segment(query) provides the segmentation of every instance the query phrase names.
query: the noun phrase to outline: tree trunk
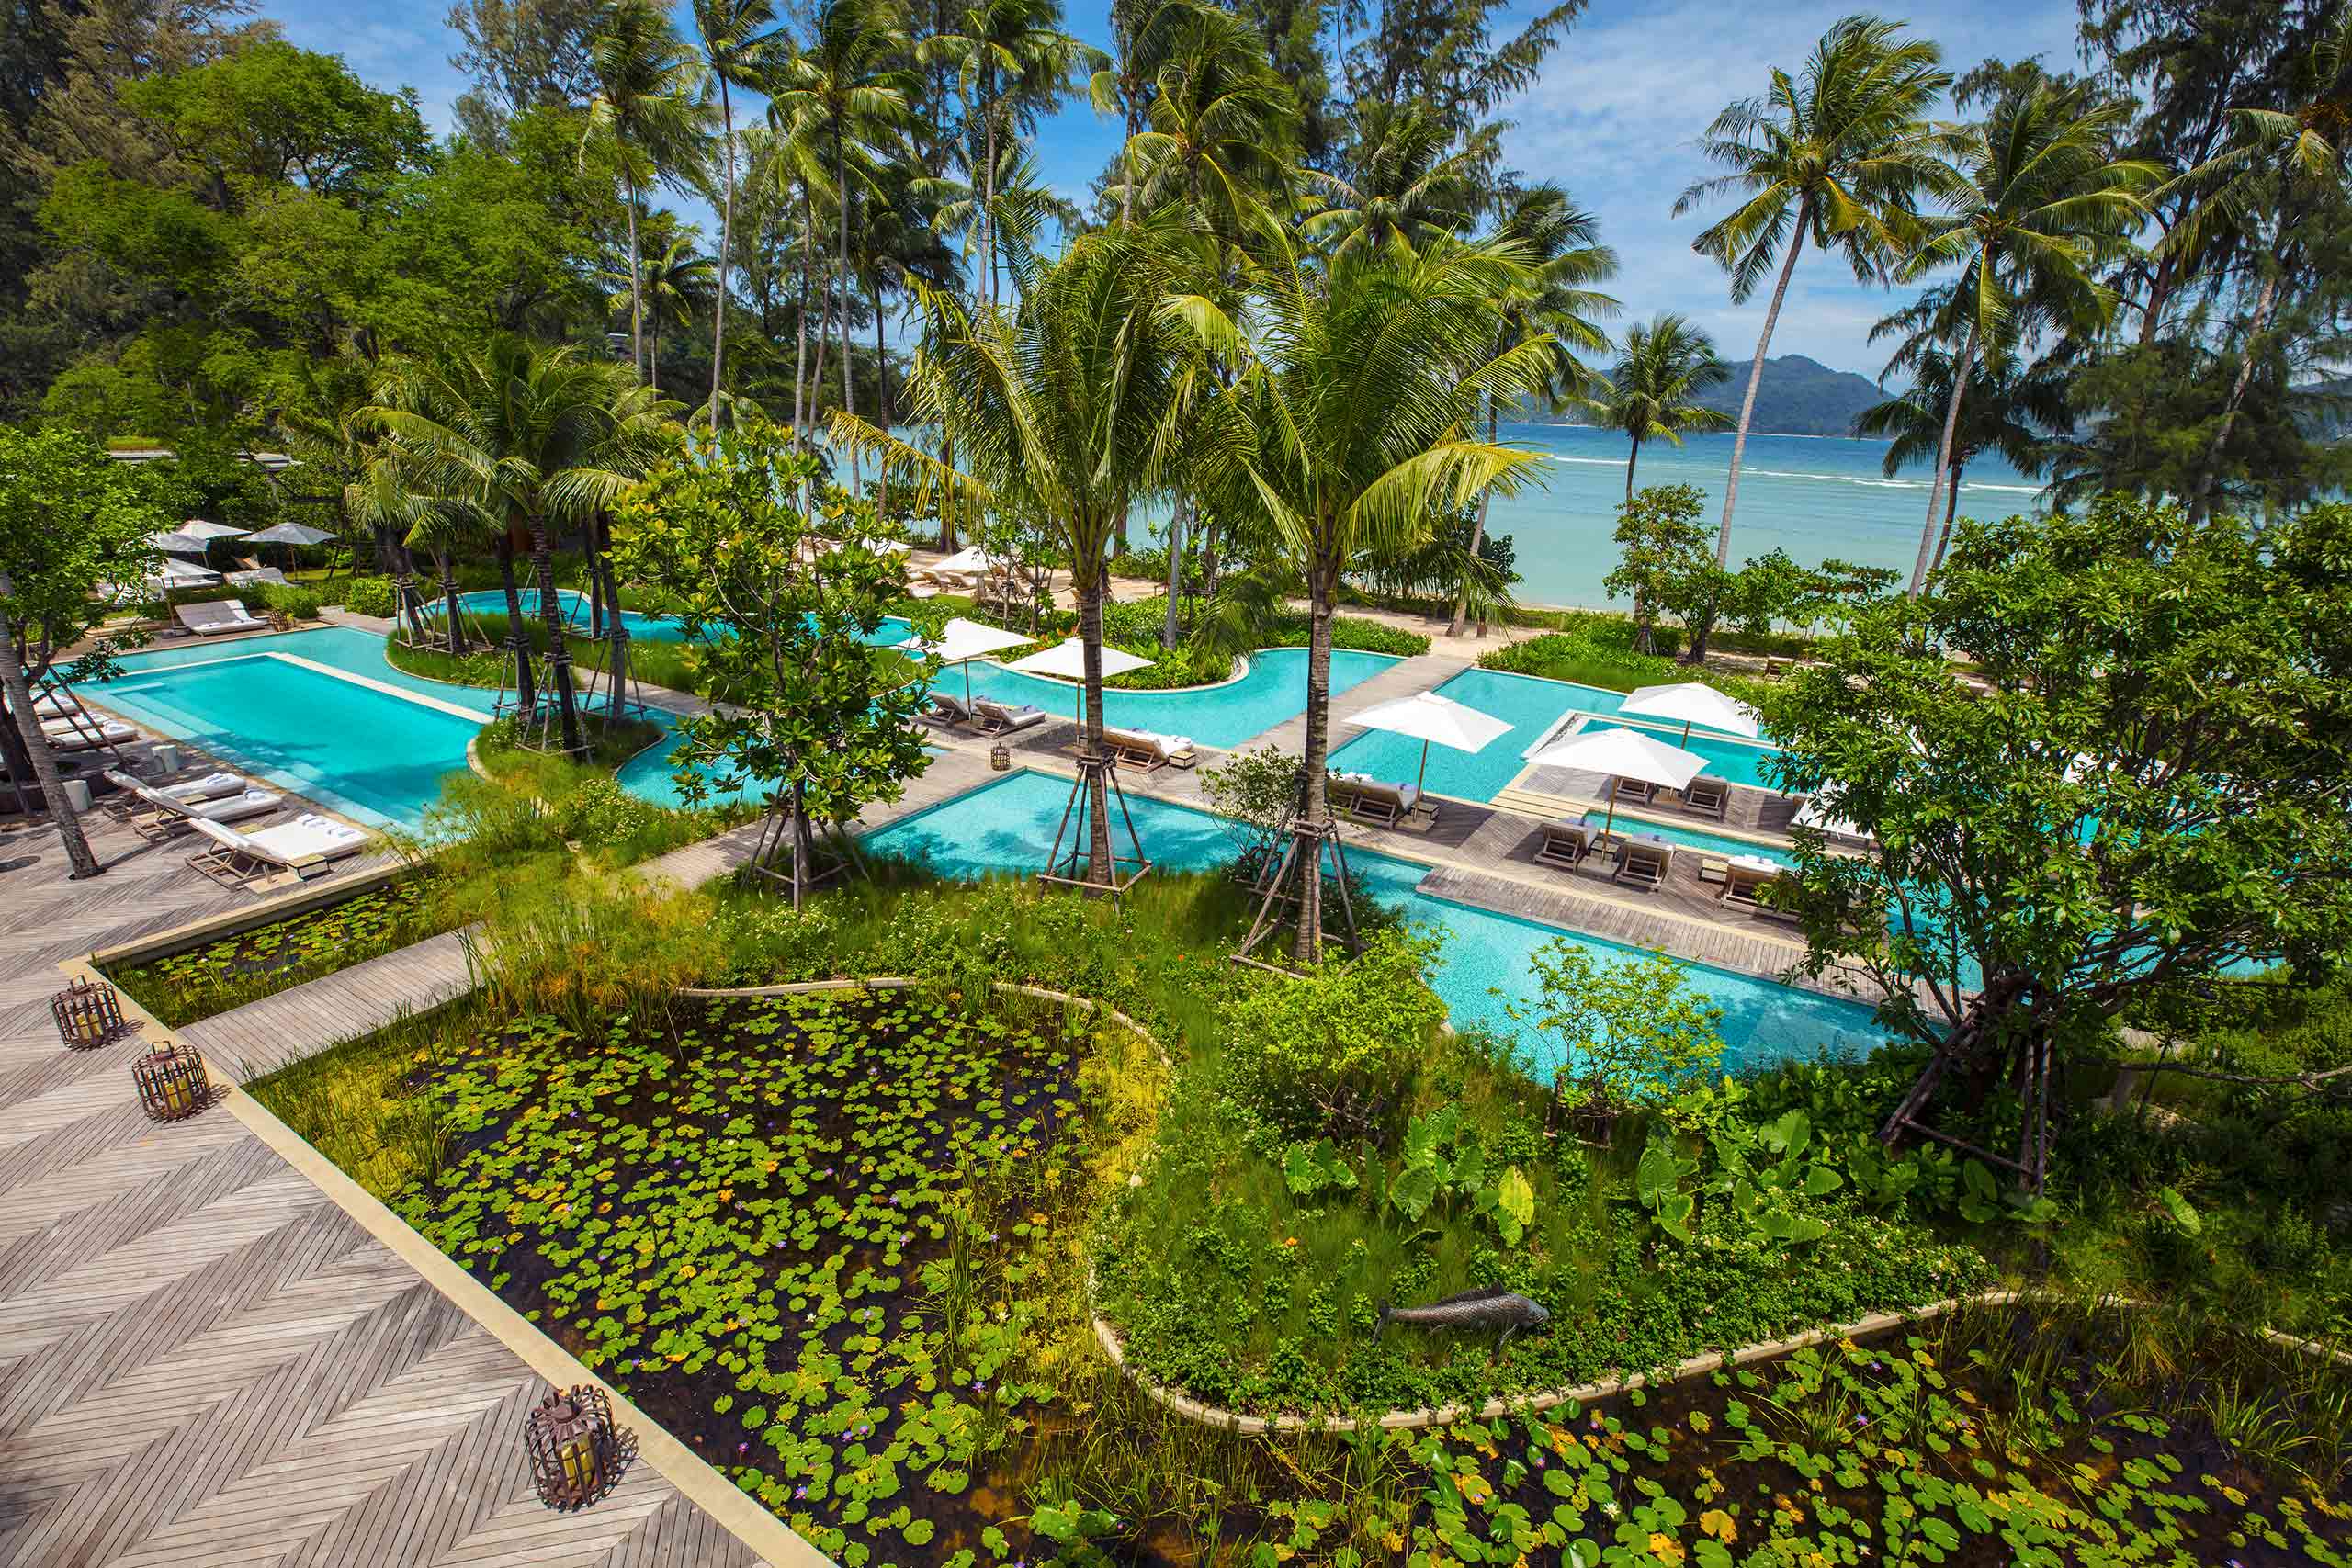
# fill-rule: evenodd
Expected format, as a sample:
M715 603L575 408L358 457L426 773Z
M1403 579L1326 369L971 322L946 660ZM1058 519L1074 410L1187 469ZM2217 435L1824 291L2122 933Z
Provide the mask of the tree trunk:
M953 555L957 549L953 507L956 499L951 490L942 487L936 504L937 517L940 528L940 547L944 553ZM942 463L952 471L955 462L953 436L943 436Z
M986 150L984 158L981 215L985 298L991 308L997 303L995 263L995 231L993 211L995 160L995 126L992 114L984 107L983 115Z
M530 655L527 620L523 613L515 568L515 547L510 531L501 530L495 549L508 615L510 651L514 662L516 702L520 711L528 712L536 705L536 691Z
M1914 598L1923 593L1936 547L1939 506L1951 462L1957 423L1977 348L1976 327L1972 319L1954 373L1953 381L1939 441L1937 463L1929 489L1927 516L1908 592ZM1989 265L1989 261L1980 261L1980 265Z
M40 727L25 669L17 657L15 628L4 607L0 609L0 687L4 685L9 711L25 750L28 753L31 772L73 868L74 879L93 877L104 871L90 846L74 807L65 796L61 771ZM27 780L12 769L18 804L28 816L31 810ZM14 593L10 574L0 570L0 602Z
M2191 527L2201 526L2209 514L2225 445L2248 387L2256 361L2258 337L2264 329L2276 297L2278 274L2284 262L2274 254L2271 272L2267 276L2249 324L2239 367L2221 422L2206 452L2189 516Z
M813 232L813 201L804 183L804 242L801 247L799 299L797 311L793 412L793 428L796 443L804 439L804 391L808 361L808 324L812 247L806 242Z
M720 241L718 253L714 313L713 362L709 405L713 428L717 428L722 377L728 269L736 169L736 148L732 132L731 106L727 77L723 73L718 76L726 151Z
M1469 545L1470 560L1475 563L1483 541L1491 491L1490 487L1481 492L1479 506ZM1457 638L1463 633L1467 616L1467 584L1458 592L1447 636ZM1490 398L1488 402L1487 438L1490 445L1494 443L1498 431L1498 415L1494 400Z
M1310 634L1301 805L1298 818L1302 842L1311 843L1314 860L1293 869L1299 879L1296 928L1294 937L1293 958L1303 966L1319 958L1322 934L1320 832L1326 819L1332 634L1340 563L1335 556L1315 560L1310 571Z
M429 638L422 618L421 603L415 584L413 559L405 545L395 542L396 558L395 587L400 604L400 614L408 625L411 643L416 646L424 646Z
M447 651L453 657L461 656L469 650L461 622L461 603L452 560L445 550L435 550L434 555L445 604L447 622Z
M567 634L560 617L554 582L550 536L544 515L534 513L529 524L535 577L541 618L548 637L548 671L557 701L563 748L567 753L577 755L582 748Z
M1776 283L1743 399L1726 483L1726 491L1716 553L1717 567L1727 570L1732 524L1741 463L1769 348L1809 220L1810 198L1801 201L1786 256Z
M1634 491L1634 482L1641 439L1639 435L1632 435L1626 475L1625 499L1628 502L1633 499Z
M1169 562L1167 580L1167 601L1162 637L1163 646L1171 649L1177 646L1180 635L1178 604L1181 582L1181 565L1184 527L1190 497L1180 493L1176 500L1167 537Z
M609 653L607 663L609 678L606 710L609 718L617 719L622 714L628 679L629 635L624 613L618 600L618 586L612 564L609 517L599 516L592 525L601 547L597 551L607 604L605 639Z
M624 147L622 152L631 291L632 375L641 383L647 380L643 323L642 276L637 213L637 197L633 172L628 161L628 149Z
M1930 579L1943 563L1953 528L1957 512L1957 497L1961 488L1964 463L1954 462L1950 475L1945 513L1939 531L1933 561L1929 567Z
M1081 755L1091 760L1103 757L1103 744L1102 600L1107 573L1100 562L1080 561L1074 569L1083 658L1084 723L1081 731ZM1089 797L1086 804L1089 823L1087 881L1109 886L1115 883L1116 868L1112 843L1105 775L1099 767L1087 769Z
M886 436L889 434L890 424L887 366L885 355L881 287L878 278L872 292L875 313L874 334L877 381L876 423ZM888 478L888 460L877 456L877 484L876 505L877 520L887 521Z
M836 174L838 189L837 254L837 276L842 386L842 410L845 415L854 415L854 369L848 313L850 296L848 249L851 201L842 141L837 125L835 133ZM854 446L849 454L851 492L854 493L859 486L859 457Z

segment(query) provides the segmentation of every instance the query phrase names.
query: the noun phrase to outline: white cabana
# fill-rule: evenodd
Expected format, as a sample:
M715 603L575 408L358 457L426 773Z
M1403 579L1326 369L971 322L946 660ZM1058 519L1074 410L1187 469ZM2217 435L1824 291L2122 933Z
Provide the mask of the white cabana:
M1010 664L1006 668L1023 673L1079 682L1078 701L1074 716L1082 727L1083 716L1084 643L1075 637ZM1125 652L1105 643L1102 649L1102 673L1105 679L1152 665L1155 661Z
M968 666L971 660L1034 642L1034 637L957 616L948 621L936 641L916 641L907 646L907 651L943 667L957 663L965 666L966 698L967 709L971 698Z
M1466 752L1476 752L1511 729L1511 724L1429 691L1372 707L1341 721L1422 740L1420 763L1415 783L1416 794L1421 789L1430 743Z
M1630 728L1612 727L1584 731L1545 749L1532 759L1536 764L1597 772L1611 778L1626 777L1679 791L1703 770L1706 759ZM1611 786L1602 837L1607 837L1613 824L1614 787Z
M1682 739L1687 741L1694 723L1751 739L1760 735L1760 719L1753 709L1713 687L1700 682L1679 682L1640 687L1629 694L1618 711L1626 715L1682 721Z

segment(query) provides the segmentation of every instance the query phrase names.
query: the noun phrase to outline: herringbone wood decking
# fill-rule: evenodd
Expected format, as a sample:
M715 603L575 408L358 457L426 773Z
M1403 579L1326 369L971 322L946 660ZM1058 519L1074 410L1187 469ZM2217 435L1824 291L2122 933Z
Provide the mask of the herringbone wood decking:
M45 1007L62 960L248 901L92 818L107 874L70 883L53 833L44 826L0 831L0 1568L129 1568L132 1564L435 1568L439 1565L749 1565L754 1553L640 1460L605 1499L576 1514L551 1514L533 1495L519 1444L524 1413L545 1387L520 1359L320 1192L221 1106L179 1124L153 1126L137 1110L127 1068L141 1041L72 1054L60 1046ZM340 1017L297 1005L245 1021L243 1034L215 1042L232 1073L273 1064ZM353 996L393 1006L402 987L376 973Z

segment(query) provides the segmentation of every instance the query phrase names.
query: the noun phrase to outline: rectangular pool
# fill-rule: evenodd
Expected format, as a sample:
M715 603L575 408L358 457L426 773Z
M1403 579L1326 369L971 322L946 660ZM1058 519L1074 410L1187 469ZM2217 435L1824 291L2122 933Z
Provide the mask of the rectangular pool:
M1439 695L1511 724L1511 730L1473 754L1433 744L1427 748L1426 787L1436 793L1476 801L1490 801L1527 766L1521 753L1582 699L1597 700L1619 695L1529 676L1476 669L1458 673L1436 689ZM1389 783L1412 784L1422 763L1423 743L1408 737L1342 724L1333 726L1338 745L1329 763L1334 772L1358 772Z
M1565 938L1604 961L1634 955L1639 950L1419 893L1427 867L1394 857L1351 849L1348 860L1380 899L1439 932L1442 964L1431 981L1458 1028L1480 1025L1510 1033L1502 1000L1532 1001L1529 956L1544 942ZM1049 851L1069 794L1068 780L1024 770L875 831L865 840L876 850L928 864L942 876L961 880L1034 873ZM1727 1068L1760 1067L1791 1058L1863 1055L1883 1042L1867 1009L1851 1002L1697 964L1685 964L1697 989L1722 1010ZM1127 799L1147 853L1155 863L1180 872L1213 870L1230 862L1241 843L1237 826L1206 812L1132 795ZM1557 1063L1557 1046L1524 1039L1521 1049L1544 1077Z
M1249 668L1239 678L1214 686L1162 691L1108 690L1105 694L1105 720L1114 727L1126 726L1187 737L1201 744L1233 749L1305 712L1307 649L1274 647L1248 654ZM1075 683L1018 673L998 664L975 661L968 665L972 694L1006 703L1037 706L1064 718L1076 712L1078 688ZM1331 654L1330 691L1336 696L1398 663L1396 656L1337 649ZM961 697L965 683L958 671L943 671L934 689Z

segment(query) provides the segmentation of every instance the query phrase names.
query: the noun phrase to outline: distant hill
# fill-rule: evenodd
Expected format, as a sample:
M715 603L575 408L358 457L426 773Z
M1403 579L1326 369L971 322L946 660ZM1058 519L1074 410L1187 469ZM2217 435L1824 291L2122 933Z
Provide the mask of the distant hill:
M1789 355L1767 359L1751 428L1759 433L1839 436L1850 436L1856 415L1890 396L1867 376L1832 369L1803 355ZM1737 361L1733 378L1700 400L1736 418L1744 393L1750 360Z

